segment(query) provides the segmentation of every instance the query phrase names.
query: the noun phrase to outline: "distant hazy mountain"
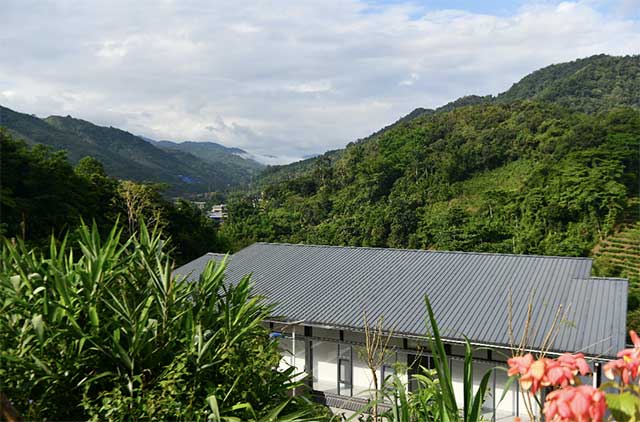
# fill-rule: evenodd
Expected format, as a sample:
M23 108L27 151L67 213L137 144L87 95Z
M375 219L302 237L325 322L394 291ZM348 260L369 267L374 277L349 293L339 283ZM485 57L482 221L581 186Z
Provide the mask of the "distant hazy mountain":
M147 139L154 145L167 151L180 151L194 155L202 160L214 165L224 165L229 164L245 170L248 174L252 175L256 174L266 166L259 162L248 152L239 148L229 147L213 142L197 142L191 141L181 142L165 141L167 140L158 141Z
M52 116L43 119L27 114L19 113L0 105L0 126L6 127L13 134L31 144L40 143L56 149L65 149L71 162L76 162L86 156L92 156L102 162L108 174L114 177L139 181L165 183L169 185L168 194L178 194L222 190L247 183L262 165L254 161L240 156L244 151L208 143L201 147L195 146L192 153L187 150L156 145L140 137L116 128L97 126L90 122L70 117Z

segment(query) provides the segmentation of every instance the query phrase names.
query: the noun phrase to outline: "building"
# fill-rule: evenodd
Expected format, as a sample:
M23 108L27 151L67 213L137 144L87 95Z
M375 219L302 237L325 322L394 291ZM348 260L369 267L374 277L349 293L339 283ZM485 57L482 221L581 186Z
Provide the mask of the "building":
M209 218L218 222L222 222L223 220L227 218L227 213L226 204L216 204L218 205L213 205L208 215Z
M308 374L309 383L323 401L333 407L355 410L365 402L372 387L370 374L361 356L364 339L363 311L372 322L383 315L386 328L393 328L392 352L387 363L378 372L378 378L383 379L400 365L410 369L402 376L406 382L418 363L429 368L431 361L425 336L427 332L424 296L429 295L447 350L456 394L462 403L463 344L465 335L478 350L474 355L474 385L478 385L485 370L504 365L511 352L509 333L509 305L511 297L511 324L518 341L525 328L528 304L532 305L531 334L526 346L531 352L546 348L551 354L582 351L596 370L585 382L596 384L600 383L600 366L624 347L628 281L623 279L591 278L592 259L583 258L368 248L256 243L234 254L228 260L227 279L232 283L251 273L255 293L263 295L276 305L273 320L269 322L272 331L282 333L283 365L291 365ZM513 384L500 404L507 379L505 371L494 370L484 408L488 417L497 420L512 420L513 416L526 414L520 400L517 383ZM222 260L221 254L207 254L174 271L195 281L209 260ZM561 304L566 314L558 324L558 335L545 347L545 337Z

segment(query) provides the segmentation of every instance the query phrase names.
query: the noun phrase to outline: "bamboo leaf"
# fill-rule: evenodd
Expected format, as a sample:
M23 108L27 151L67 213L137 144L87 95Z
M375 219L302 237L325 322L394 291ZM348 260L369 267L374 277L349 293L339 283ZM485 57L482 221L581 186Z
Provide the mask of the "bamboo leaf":
M44 339L43 337L44 335L44 325L43 321L42 316L41 314L37 314L33 316L32 320L32 324L35 330L40 343L43 343Z
M99 326L99 319L96 307L94 306L90 306L89 309L89 315L91 323L94 328L98 328Z

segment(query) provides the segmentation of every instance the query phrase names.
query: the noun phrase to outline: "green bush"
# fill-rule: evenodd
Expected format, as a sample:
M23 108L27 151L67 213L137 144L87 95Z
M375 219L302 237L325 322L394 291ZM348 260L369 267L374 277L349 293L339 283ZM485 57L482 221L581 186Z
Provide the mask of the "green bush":
M321 420L327 414L303 396L289 397L290 390L298 385L292 381L292 371L277 372L280 355L276 343L271 340L262 322L272 310L260 297L252 296L249 276L233 286L224 282L225 263L210 264L196 283L183 282L172 275L172 260L165 252L161 235L141 224L138 233L127 239L121 239L121 231L116 226L103 241L96 226L80 228L74 245L52 238L47 255L28 248L21 242L4 242L0 263L0 388L26 418L42 420L257 420L266 417L270 420Z

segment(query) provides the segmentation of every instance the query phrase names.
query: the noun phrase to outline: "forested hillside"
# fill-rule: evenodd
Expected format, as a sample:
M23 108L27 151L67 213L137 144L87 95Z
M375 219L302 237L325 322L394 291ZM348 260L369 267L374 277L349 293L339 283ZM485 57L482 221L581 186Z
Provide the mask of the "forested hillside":
M31 144L43 144L58 150L65 150L73 164L86 156L94 157L102 163L110 176L141 182L150 182L167 184L166 192L171 195L181 195L200 192L221 191L247 183L255 173L254 168L261 165L251 160L218 150L221 159L213 164L211 154L206 159L179 148L159 148L141 138L130 133L116 128L98 126L86 121L69 117L51 116L45 119L17 112L0 106L0 126L7 128L16 138L22 139Z
M613 107L626 106L640 108L640 55L620 57L614 57L606 55L598 55L565 63L548 66L527 76L497 97L497 101L506 102L521 99L532 99L552 102L588 113L595 113L607 110Z
M526 101L510 104L493 104L460 108L450 112L424 116L394 127L371 141L350 145L336 161L318 160L310 174L267 186L251 203L246 197L235 204L228 229L247 243L254 240L271 240L328 244L446 249L587 256L596 241L610 233L629 208L628 201L637 193L639 165L637 155L640 139L640 112L630 109L618 109L599 116L586 115L553 105Z
M210 164L217 166L223 166L229 168L228 174L232 175L239 180L247 180L247 175L252 176L257 175L261 170L265 168L265 165L251 158L250 154L243 150L238 148L231 148L212 142L200 142L188 141L184 142L160 141L149 141L154 145L169 152L178 151L193 155Z
M297 242L324 244L579 256L590 256L597 245L610 245L603 249L610 255L596 260L596 275L631 277L632 286L638 285L632 272L622 270L637 263L638 250L630 245L634 238L623 227L636 227L640 165L640 112L632 108L617 108L597 114L586 114L553 104L533 101L518 101L511 103L491 103L457 108L449 112L429 114L398 124L366 142L352 143L336 158L315 160L308 170L290 178L264 185L260 192L234 198L230 205L230 219L224 227L225 234L236 241L236 248L255 241ZM638 299L637 289L632 287L629 324L636 327ZM614 257L611 253L621 240L627 243Z
M82 221L90 224L94 221L104 233L118 221L128 228L129 234L134 232L140 219L144 219L151 225L158 225L172 240L173 255L179 264L213 250L228 251L225 240L219 237L216 225L203 215L201 211L186 201L170 202L163 198L158 186L118 180L108 176L100 162L90 157L85 157L73 168L63 151L53 151L40 144L30 147L23 142L12 139L4 129L0 128L0 225L0 237L21 238L30 246L47 247L51 235L62 237L69 233L72 237Z
M488 95L483 96L467 95L435 109L417 108L394 123L357 142L365 142L400 124L425 115L451 111L457 108L475 105L497 103L507 103L519 100L535 100L559 104L569 108L587 113L595 113L608 110L614 107L623 107L640 108L640 55L617 57L603 54L576 60L571 62L551 65L531 73L515 84L508 90L496 96ZM264 175L263 182L270 183L277 180L284 180L310 172L317 161L321 159L333 159L339 156L342 150L336 150L319 157L283 166L273 166Z

